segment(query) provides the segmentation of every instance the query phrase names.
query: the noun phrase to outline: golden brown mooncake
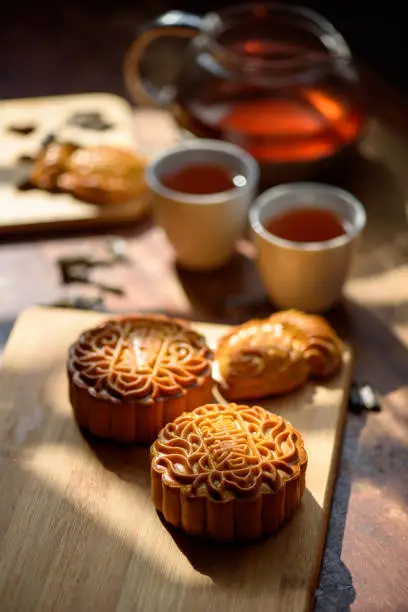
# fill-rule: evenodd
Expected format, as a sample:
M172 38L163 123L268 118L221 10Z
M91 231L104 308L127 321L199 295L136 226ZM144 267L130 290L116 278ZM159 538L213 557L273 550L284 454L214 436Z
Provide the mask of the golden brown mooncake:
M130 201L138 197L147 190L145 179L146 158L127 150L106 145L80 148L71 155L67 161L65 171L59 176L58 185L62 190L71 193L76 197L81 200L100 205L107 204L117 204Z
M267 319L259 320L252 320L233 328L219 340L216 352L216 360L223 394L229 400L252 399L289 392L301 386L310 377L329 377L340 371L343 352L343 344L327 321L320 316L310 315L294 310L289 310L276 313Z
M151 448L151 483L153 503L166 521L190 534L223 541L242 540L252 540L276 531L297 509L304 493L307 456L301 435L284 419L261 408L230 404L207 404L180 416L163 428Z
M159 315L147 315L116 318L82 333L78 340L70 347L68 360L69 396L78 425L97 436L127 443L151 443L165 423L171 421L182 413L212 400L211 352L203 336L193 330L186 321Z

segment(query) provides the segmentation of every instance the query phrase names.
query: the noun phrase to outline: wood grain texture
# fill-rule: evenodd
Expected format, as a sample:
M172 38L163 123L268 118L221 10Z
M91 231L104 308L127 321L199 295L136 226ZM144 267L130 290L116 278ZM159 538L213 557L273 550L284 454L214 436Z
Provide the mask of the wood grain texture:
M5 609L43 612L76 610L169 612L206 611L210 608L243 612L265 609L293 612L308 610L314 594L329 512L351 373L351 353L346 351L342 373L322 387L309 383L297 392L278 399L259 402L265 407L284 416L303 434L308 456L307 489L299 511L277 534L266 540L247 546L216 545L191 538L164 524L150 501L148 447L121 447L82 436L74 422L68 398L65 368L68 347L81 331L101 320L101 314L65 310L38 308L27 311L18 320L5 352L0 379L0 445L2 505L0 532L0 600ZM195 324L212 346L227 327L213 324Z
M73 142L81 146L89 146L105 144L133 149L137 147L132 129L132 117L131 108L125 100L110 94L79 95L0 101L0 236L31 232L82 229L87 227L100 228L108 225L132 223L149 208L149 196L144 194L137 200L121 204L98 206L78 200L69 194L50 194L41 190L19 191L16 186L25 180L28 172L27 166L18 162L20 155L35 156L39 151L42 140L51 133L63 141ZM104 120L111 125L111 129L100 131L86 129L66 124L73 114L86 112L100 113ZM25 136L11 132L10 127L28 124L35 126L33 133Z
M366 88L376 114L352 163L339 174L337 182L357 195L367 208L368 224L343 301L329 316L339 333L348 338L355 349L355 379L373 384L382 395L382 414L348 415L316 598L316 612L406 612L408 596L407 572L408 490L405 484L408 472L408 269L408 227L406 209L408 194L406 163L408 152L408 126L406 118L406 101L397 95L390 96L389 86L371 74ZM121 232L128 242L130 264L94 272L94 276L105 281L123 284L126 290L124 298L106 294L106 306L112 310L151 310L222 323L238 323L252 317L268 315L274 308L266 298L252 259L251 246L245 241L239 245L239 254L226 268L205 276L187 273L174 265L172 251L160 229L149 218ZM83 285L64 286L60 284L55 261L57 257L86 252L105 254L106 236L84 233L76 236L37 236L29 241L24 235L4 240L0 246L0 351L18 313L32 304L44 304L76 294L94 294L94 290ZM173 122L165 112L140 108L135 115L138 142L144 151L153 153L179 137ZM24 87L35 95L46 89L47 83L32 78L31 89L27 83L31 73L24 72ZM52 81L61 93L68 93L64 71L59 80ZM93 57L95 67L100 65L100 53L88 46L88 59ZM45 42L36 39L33 49L38 49L41 67ZM75 89L86 91L88 82L84 72ZM114 26L108 19L104 26L105 35L113 37ZM108 75L104 67L107 89L117 73ZM120 571L127 567L125 552ZM17 575L12 584L19 584Z

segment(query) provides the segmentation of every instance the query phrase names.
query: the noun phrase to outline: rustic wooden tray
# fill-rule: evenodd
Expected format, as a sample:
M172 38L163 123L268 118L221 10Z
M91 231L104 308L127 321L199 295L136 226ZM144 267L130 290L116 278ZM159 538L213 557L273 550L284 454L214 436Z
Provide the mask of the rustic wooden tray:
M98 206L77 200L68 194L51 194L41 190L20 191L16 186L23 181L27 173L27 166L17 162L21 155L36 155L43 138L52 133L62 140L72 141L81 145L106 144L136 149L137 145L133 131L132 110L126 101L115 95L100 93L0 101L0 235L25 233L35 231L54 231L60 229L68 230L89 227L94 228L107 225L122 224L133 221L146 211L149 205L148 196L143 196L138 201L116 205ZM98 131L67 125L67 119L75 113L98 111L112 128L105 131ZM11 126L24 126L28 124L36 125L36 129L32 134L23 135L10 131Z
M342 372L326 386L308 385L298 392L277 400L262 402L264 406L281 414L303 433L309 457L306 494L298 513L277 534L264 541L244 546L216 545L188 537L163 523L150 501L148 448L142 447L121 447L84 438L73 419L68 399L65 366L67 349L81 331L106 317L99 314L61 309L33 308L21 315L9 339L0 376L0 478L1 502L0 525L0 600L2 609L47 612L75 611L206 612L213 610L240 612L263 610L285 612L309 610L313 599L324 542L346 408L352 365L351 351L347 348ZM212 345L227 326L198 323L194 326L204 333Z

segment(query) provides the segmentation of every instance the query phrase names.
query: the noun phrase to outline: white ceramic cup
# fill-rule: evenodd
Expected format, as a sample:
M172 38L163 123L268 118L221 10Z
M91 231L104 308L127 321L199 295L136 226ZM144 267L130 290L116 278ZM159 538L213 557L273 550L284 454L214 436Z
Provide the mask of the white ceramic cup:
M247 223L249 207L254 198L259 176L259 169L256 161L242 149L232 144L210 139L192 139L167 150L150 164L147 170L147 182L153 194L152 208L157 221L163 228L175 251L178 263L184 267L194 270L210 270L225 264L234 254L235 244L245 228ZM227 191L206 195L188 194L172 190L162 184L161 178L191 164L203 163L218 165L231 170L234 174L244 176L247 182L243 185Z
M358 238L366 223L366 215L364 207L353 195L339 188L317 183L289 183L272 188L263 193L255 202L249 216L254 241L256 246L259 271L268 294L274 304L280 308L294 308L309 312L322 312L334 305L340 297L349 271ZM319 242L294 242L277 237L265 230L265 223L276 215L288 210L303 207L315 207L332 211L342 220L347 230L345 234L330 240Z

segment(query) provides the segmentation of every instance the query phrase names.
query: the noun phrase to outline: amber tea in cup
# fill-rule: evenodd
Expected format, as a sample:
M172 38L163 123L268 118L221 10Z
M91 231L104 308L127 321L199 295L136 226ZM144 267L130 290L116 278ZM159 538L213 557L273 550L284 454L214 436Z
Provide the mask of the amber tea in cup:
M174 191L191 194L203 195L214 194L232 190L238 187L243 187L246 183L246 179L243 175L235 173L228 167L211 163L192 163L168 173L162 176L161 181L164 186Z
M288 241L304 243L322 242L329 241L344 235L347 231L349 223L331 210L322 208L308 207L300 207L287 210L273 216L264 223L266 230L277 237Z
M340 299L343 287L348 275L359 237L366 223L366 215L364 207L352 194L333 186L315 183L291 183L269 189L258 197L250 211L250 222L257 253L256 260L261 277L272 302L279 308L293 308L310 312L322 312L330 308Z
M216 140L190 139L169 149L152 161L147 170L147 182L153 196L152 203L153 212L158 223L163 229L174 250L175 257L179 265L190 270L201 271L211 270L226 264L234 254L236 241L240 238L247 224L248 211L257 189L259 169L255 160L244 151L234 145Z

